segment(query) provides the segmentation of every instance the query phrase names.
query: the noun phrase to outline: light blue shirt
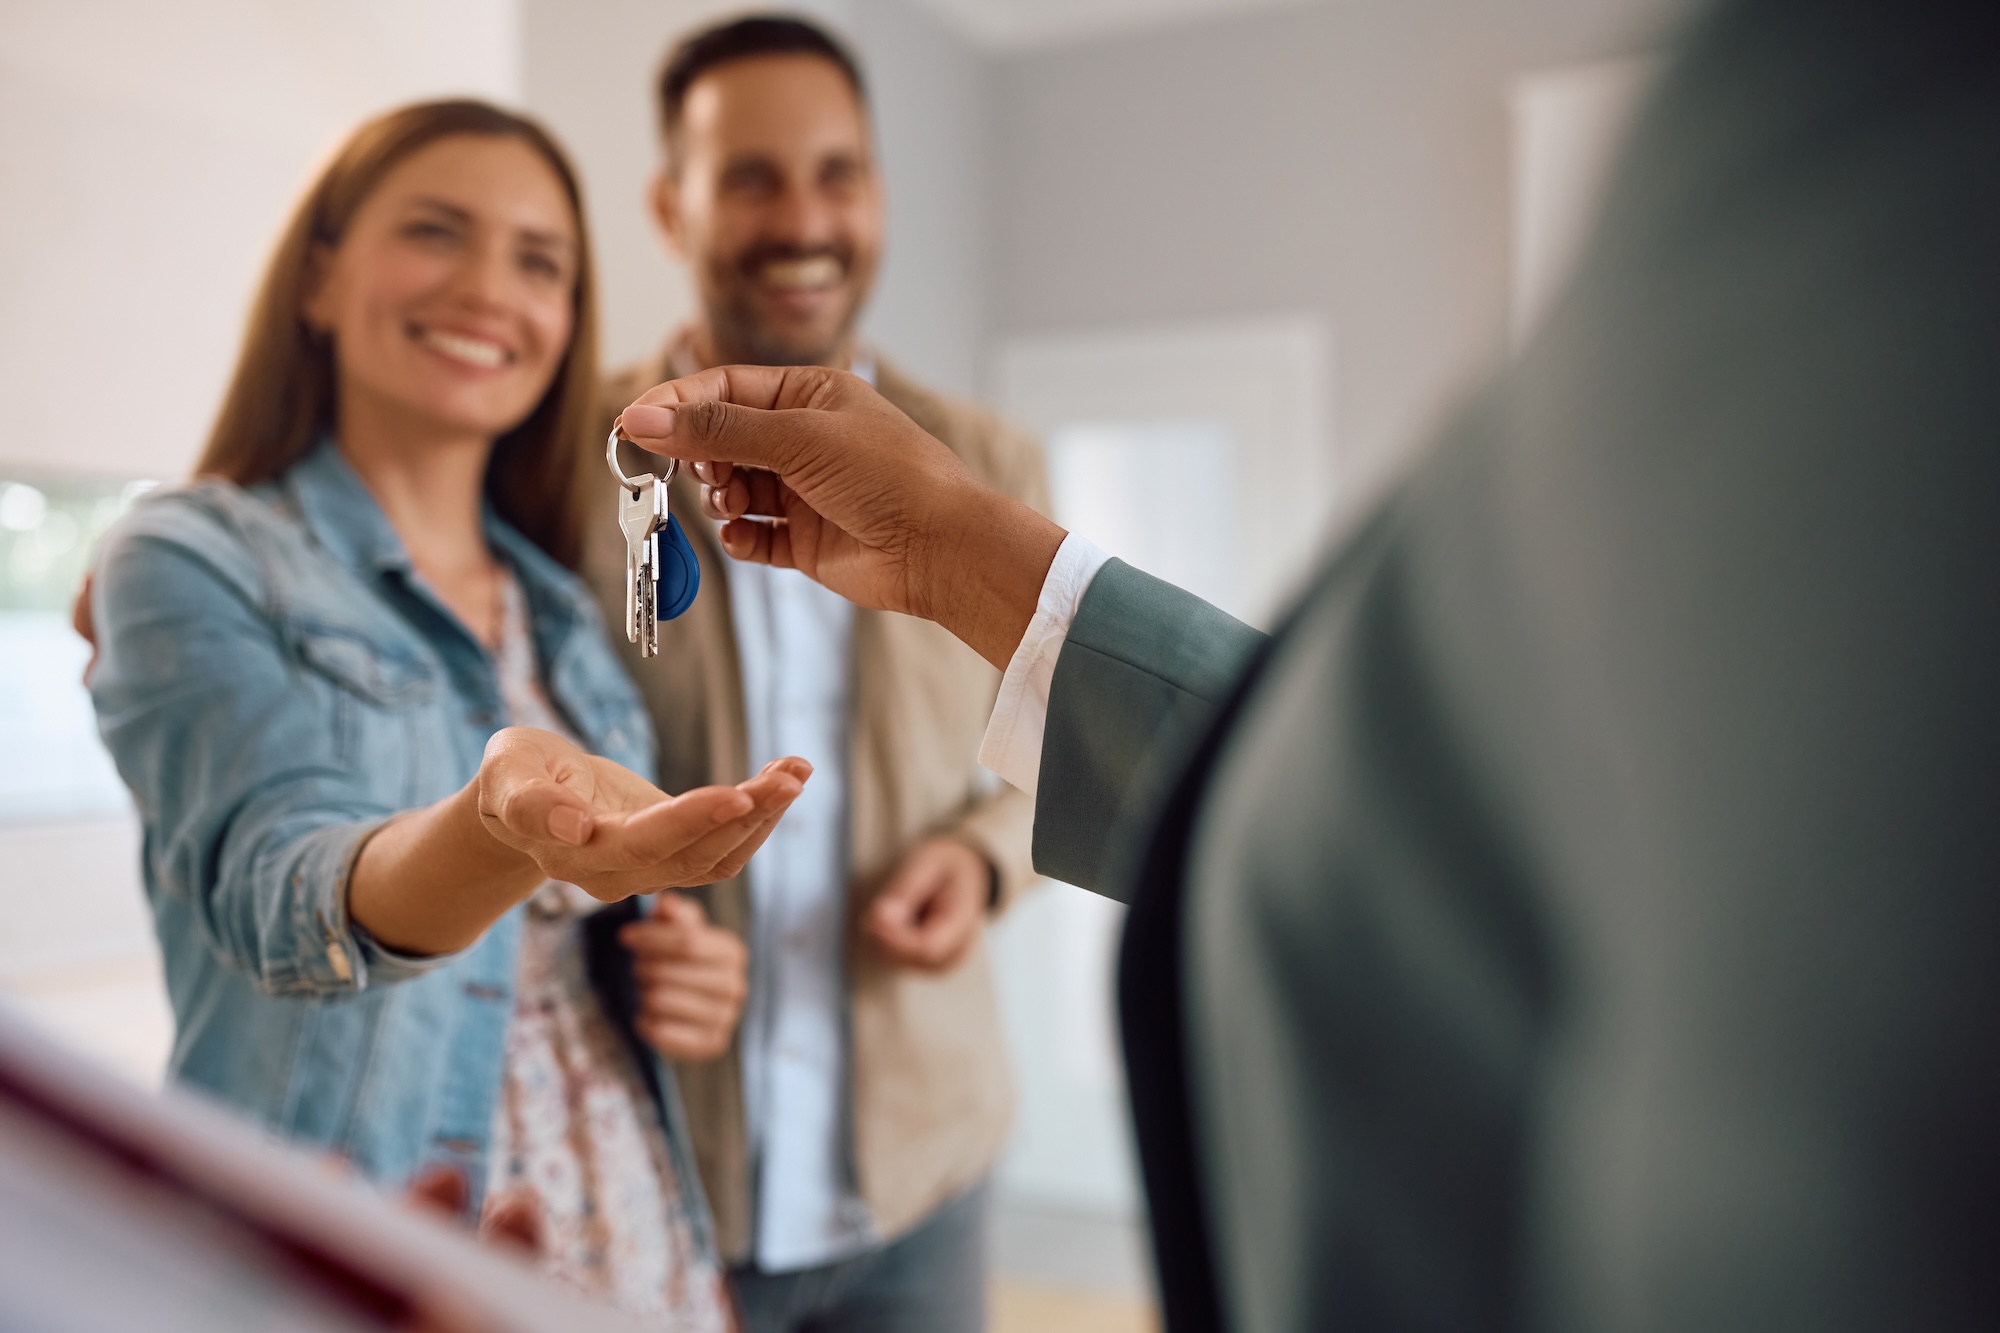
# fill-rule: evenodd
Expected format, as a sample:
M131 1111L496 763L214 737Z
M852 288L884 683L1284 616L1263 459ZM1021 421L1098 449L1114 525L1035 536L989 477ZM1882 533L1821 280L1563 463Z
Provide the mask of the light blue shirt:
M741 1025L740 1054L755 1195L754 1262L765 1271L782 1272L825 1264L869 1247L876 1239L865 1205L856 1194L850 1162L845 1071L846 1026L847 732L852 605L794 571L726 561L744 694L751 771L779 755L798 754L814 764L814 778L747 868L752 907L750 991Z
M752 771L775 758L796 753L814 763L814 778L746 870L752 902L751 977L739 1042L755 1204L752 1260L764 1271L785 1272L830 1263L868 1248L880 1239L855 1185L848 1118L846 944L848 856L848 730L853 606L794 571L727 561ZM874 384L874 360L863 351L854 357L852 372Z

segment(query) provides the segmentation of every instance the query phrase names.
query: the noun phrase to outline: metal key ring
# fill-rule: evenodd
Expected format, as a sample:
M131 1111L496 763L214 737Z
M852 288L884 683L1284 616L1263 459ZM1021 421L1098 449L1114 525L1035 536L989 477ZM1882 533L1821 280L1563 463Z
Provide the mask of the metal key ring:
M607 439L606 460L612 474L622 487L636 497L644 480L627 477L622 471L618 458L618 448L621 441L630 442L628 438L622 435L622 428L615 423ZM665 473L657 476L659 484L665 485L671 482L678 472L679 459L670 459Z

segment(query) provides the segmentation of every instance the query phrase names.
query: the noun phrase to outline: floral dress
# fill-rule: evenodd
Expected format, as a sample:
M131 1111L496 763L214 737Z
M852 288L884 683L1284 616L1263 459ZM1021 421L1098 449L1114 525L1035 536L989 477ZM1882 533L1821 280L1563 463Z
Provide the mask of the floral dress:
M625 1311L692 1333L725 1333L731 1326L718 1268L702 1256L651 1095L623 1040L602 1010L586 974L580 919L604 905L574 886L550 880L525 904L514 1008L507 1030L503 1071L489 1151L488 1193L526 1187L541 1206L544 1268L559 1280ZM511 722L569 734L540 688L522 595L511 579L507 580L497 669Z

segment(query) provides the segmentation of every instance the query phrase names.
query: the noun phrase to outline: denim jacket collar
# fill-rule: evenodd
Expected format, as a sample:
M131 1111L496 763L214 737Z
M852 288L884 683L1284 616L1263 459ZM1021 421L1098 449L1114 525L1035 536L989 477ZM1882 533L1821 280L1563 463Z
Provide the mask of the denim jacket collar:
M285 478L302 518L315 540L348 567L366 578L393 570L408 573L412 567L406 548L371 493L330 437L323 436Z
M393 571L408 578L415 573L407 549L374 497L329 436L323 436L308 455L287 474L286 480L305 525L324 548L367 581ZM500 516L482 496L482 521L487 541L513 570L529 603L538 652L543 663L555 663L578 618L571 574Z

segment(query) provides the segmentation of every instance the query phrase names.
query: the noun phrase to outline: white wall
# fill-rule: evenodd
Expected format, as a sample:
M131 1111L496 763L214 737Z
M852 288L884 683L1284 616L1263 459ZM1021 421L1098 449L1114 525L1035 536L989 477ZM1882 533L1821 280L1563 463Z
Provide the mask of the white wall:
M204 436L236 348L247 297L293 192L336 138L366 114L421 96L467 92L511 101L519 87L515 0L175 0L12 0L0 8L0 325L0 465L43 465L151 477L184 474Z
M0 469L69 470L158 479L184 476L205 435L240 337L248 297L287 206L320 157L360 118L416 97L469 93L511 102L519 89L516 0L187 0L11 0L0 8ZM51 821L0 825L0 998L142 1081L158 1078L171 1031L138 878L138 834L132 816L94 809ZM62 706L87 711L77 691L78 656L43 682ZM77 726L74 744L96 747L88 727ZM62 616L47 612L53 634L64 635Z
M1507 88L1520 71L1627 53L1644 46L1674 0L1321 0L1305 5L1011 56L999 65L996 98L995 335L1005 338L1063 330L1312 311L1339 336L1341 391L1333 433L1344 492L1423 437L1465 378L1503 349L1509 304L1510 164Z
M854 30L872 82L888 201L888 240L882 277L863 325L864 334L904 369L939 389L970 394L979 386L990 325L992 106L992 64L927 13L904 0L854 0Z

